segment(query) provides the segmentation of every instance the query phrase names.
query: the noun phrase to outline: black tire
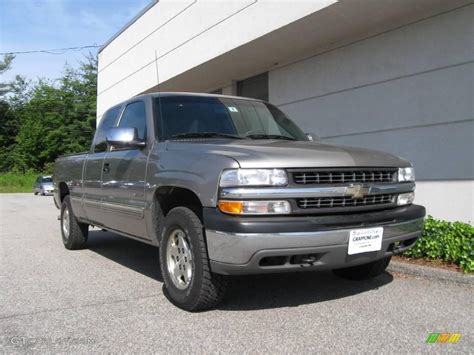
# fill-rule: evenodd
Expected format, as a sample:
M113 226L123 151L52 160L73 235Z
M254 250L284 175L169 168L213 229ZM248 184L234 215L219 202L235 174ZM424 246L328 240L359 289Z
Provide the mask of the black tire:
M90 225L78 222L73 212L69 195L66 195L62 203L60 218L60 226L63 243L66 249L71 250L76 250L83 249L86 244L88 236L88 226ZM64 226L66 220L70 221L69 222L68 233Z
M183 207L178 207L171 210L165 218L160 240L160 265L164 281L164 292L168 299L175 305L187 311L201 311L215 307L222 300L224 296L227 284L227 280L225 276L212 273L210 269L209 262L202 223L195 213L190 209ZM183 289L178 288L168 268L167 250L169 240L178 230L184 232L180 234L187 244L186 246L191 254L191 258L192 274L187 285L182 285Z
M39 194L38 193L35 189L34 194L35 196Z
M353 280L363 280L373 278L383 273L389 264L391 260L391 256L366 264L345 268L337 269L333 270L334 274L340 277Z

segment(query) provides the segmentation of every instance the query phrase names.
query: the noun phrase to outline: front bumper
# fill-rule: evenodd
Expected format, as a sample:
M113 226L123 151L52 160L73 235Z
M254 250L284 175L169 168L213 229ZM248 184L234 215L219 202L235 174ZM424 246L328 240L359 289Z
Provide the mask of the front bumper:
M204 209L204 217L209 257L212 271L221 274L249 274L318 269L333 269L363 264L404 251L413 245L421 234L425 210L423 206L412 205L375 212L326 216L288 217L238 217L225 215L214 209ZM353 255L347 254L350 229L366 228L382 226L384 230L381 250Z

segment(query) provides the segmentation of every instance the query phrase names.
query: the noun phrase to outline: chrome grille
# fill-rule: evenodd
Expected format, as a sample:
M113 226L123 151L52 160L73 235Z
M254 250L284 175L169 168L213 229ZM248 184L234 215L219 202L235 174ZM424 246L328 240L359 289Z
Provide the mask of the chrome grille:
M296 200L298 207L302 209L313 209L338 208L338 207L342 208L359 207L390 204L394 203L395 197L397 195L387 194L383 194L379 195L372 195L366 196L362 199L354 199L351 197L335 197L313 198L304 198Z
M397 170L395 169L364 169L362 170L333 170L328 171L324 170L320 171L303 171L293 172L293 181L297 184L325 184L350 183L391 182L395 181Z

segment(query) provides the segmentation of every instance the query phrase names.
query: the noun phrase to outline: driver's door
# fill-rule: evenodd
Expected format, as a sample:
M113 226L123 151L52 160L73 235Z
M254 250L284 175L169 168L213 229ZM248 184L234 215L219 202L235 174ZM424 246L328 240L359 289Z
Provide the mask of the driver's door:
M145 178L149 143L145 147L109 148L105 155L102 170L102 208L104 215L104 223L107 227L136 236L148 239L144 220L145 198L145 189L146 183ZM147 141L146 108L144 101L139 100L130 103L126 106L118 123L117 127L132 127L137 129L139 139Z

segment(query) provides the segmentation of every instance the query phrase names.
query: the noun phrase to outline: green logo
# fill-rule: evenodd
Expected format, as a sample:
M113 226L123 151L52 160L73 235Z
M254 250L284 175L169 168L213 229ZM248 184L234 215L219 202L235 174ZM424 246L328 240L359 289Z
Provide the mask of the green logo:
M462 335L459 333L430 333L426 339L426 343L458 343L461 338Z

